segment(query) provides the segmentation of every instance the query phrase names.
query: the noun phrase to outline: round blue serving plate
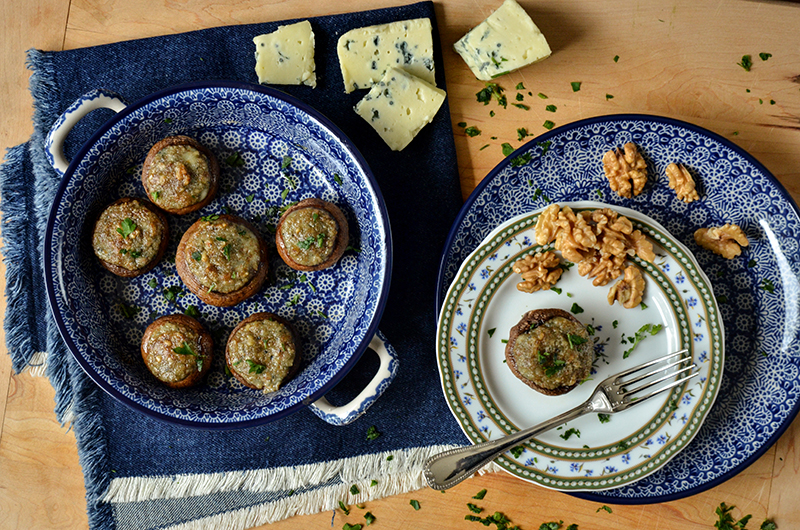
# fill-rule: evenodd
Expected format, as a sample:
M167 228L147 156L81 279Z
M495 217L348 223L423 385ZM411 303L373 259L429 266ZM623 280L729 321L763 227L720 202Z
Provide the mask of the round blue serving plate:
M208 429L242 428L273 421L315 402L340 381L359 359L377 332L390 284L392 247L388 216L380 190L363 157L345 135L319 112L291 96L270 88L231 82L185 84L158 92L124 108L101 127L73 158L59 187L48 221L45 244L45 280L52 313L68 348L91 379L113 397L136 410L171 423ZM97 210L122 196L146 197L140 179L142 163L151 146L164 137L180 134L194 137L214 153L221 167L220 191L209 206L186 216L169 216L170 240L166 258L149 273L130 279L116 277L99 266L90 244L88 221ZM204 304L184 287L175 270L174 253L182 234L198 217L225 212L250 220L271 245L269 281L257 295L229 309ZM302 371L276 393L266 394L246 388L224 372L224 351L229 331L246 316L259 311L273 312L292 322L301 336ZM274 249L274 228L284 205L313 196L339 204L349 222L351 247L336 265L323 271L300 273L285 266ZM140 343L145 327L160 315L199 312L198 320L211 331L215 341L215 363L205 383L192 389L172 390L157 382L141 362Z
M634 504L666 502L695 494L727 481L759 458L786 430L800 410L800 270L800 212L788 192L766 168L738 146L716 134L687 122L649 115L611 115L586 119L554 129L520 147L490 172L467 199L448 236L441 261L436 293L437 315L461 263L498 226L509 219L556 202L593 200L633 209L656 220L692 251L709 278L720 308L725 330L725 365L720 393L696 437L681 453L656 472L624 487L594 492L570 493L578 497L604 503ZM648 163L650 179L643 193L632 199L623 199L611 191L602 170L602 153L628 142L637 144ZM695 245L693 234L696 229L728 222L740 225L751 243L737 259L727 260ZM695 175L701 200L686 204L676 198L663 169L671 162L682 163Z

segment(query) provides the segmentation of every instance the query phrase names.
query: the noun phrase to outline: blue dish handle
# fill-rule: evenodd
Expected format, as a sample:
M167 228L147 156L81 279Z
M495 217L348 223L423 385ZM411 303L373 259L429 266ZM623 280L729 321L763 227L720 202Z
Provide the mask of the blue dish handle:
M74 126L91 111L101 108L106 108L118 112L124 109L128 104L117 94L103 89L94 89L81 97L68 107L56 121L47 135L45 142L45 153L48 160L59 176L63 177L69 166L69 162L64 155L63 148L65 139Z
M344 426L354 421L366 412L369 407L380 397L395 377L398 367L398 360L396 352L379 330L373 338L368 347L376 353L380 360L380 365L376 374L359 395L350 402L341 406L332 406L324 396L308 406L315 414L325 421L336 426Z

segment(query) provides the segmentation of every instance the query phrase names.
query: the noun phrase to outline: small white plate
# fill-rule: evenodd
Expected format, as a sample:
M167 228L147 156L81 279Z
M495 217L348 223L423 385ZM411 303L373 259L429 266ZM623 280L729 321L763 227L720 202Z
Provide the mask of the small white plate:
M687 445L697 433L719 390L724 359L722 321L708 280L689 251L651 218L625 208L611 207L628 218L654 242L657 256L652 264L635 259L647 279L643 308L626 309L606 302L609 286L595 287L574 268L566 271L553 290L527 294L515 289L520 277L510 269L519 258L552 247L535 245L534 225L541 211L520 215L494 229L464 262L446 294L437 329L437 358L446 398L463 431L473 443L495 439L553 417L587 400L598 382L613 373L686 347L699 367L699 376L679 388L601 422L597 414L587 415L544 434L495 460L509 473L542 486L567 491L597 491L629 484L659 469ZM505 345L510 329L528 310L552 307L572 311L584 324L593 326L597 354L591 379L568 394L552 397L537 393L515 377L505 363ZM622 338L632 337L646 324L662 325L663 330L640 341L627 359L622 357L632 345ZM607 207L599 202L567 203L575 210Z

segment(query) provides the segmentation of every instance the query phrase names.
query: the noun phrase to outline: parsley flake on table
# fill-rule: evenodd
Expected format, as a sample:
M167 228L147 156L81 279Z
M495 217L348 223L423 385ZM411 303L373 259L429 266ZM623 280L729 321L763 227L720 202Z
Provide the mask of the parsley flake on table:
M728 506L723 501L715 510L718 520L713 526L719 530L744 530L749 520L751 519L752 515L747 515L737 521L732 517L731 512L736 506Z
M137 226L133 220L129 218L126 218L121 221L120 225L116 230L123 238L127 238L136 230Z
M574 93L575 92L580 91L582 82L571 82L571 87Z
M614 96L610 94L606 94L606 97L605 95L606 100L609 100L614 98Z
M537 94L539 98L544 99L548 99L548 96L541 92Z
M531 153L524 153L511 160L511 167L520 167L526 165L532 158Z
M366 512L364 515L365 519L367 525L370 525L376 521L376 517L370 512Z
M613 60L615 63L618 62L618 61L620 57L619 55L615 55L615 58L614 56Z
M519 128L517 129L518 139L519 141L523 140L525 137L529 136L529 134L526 128Z
M554 105L550 104L545 107L545 110L549 112L556 112L557 108L556 105Z
M517 93L516 96L516 101L523 101L524 99L524 95L521 93Z
M376 439L381 436L382 432L378 431L377 428L373 425L368 428L366 435L366 439L369 441L372 441Z
M514 148L508 143L504 143L501 145L502 151L504 156L507 156L511 154L514 150Z
M523 110L530 110L530 107L527 105L520 103L515 103L512 105Z
M516 90L525 90L525 88L522 82L521 82L516 85Z
M343 530L362 530L363 526L360 524L355 524L345 523L343 527Z
M466 135L470 137L474 137L480 135L482 131L475 126L468 126L470 127L466 127L464 131Z
M473 503L467 503L467 506L472 513L481 513L483 510L483 508L479 507Z
M759 56L762 61L767 61L771 56L772 58L772 54L768 53L761 52L760 54L759 52Z
M597 509L596 512L597 513L598 513L602 510L607 512L609 513L613 513L611 508L610 507L606 505L603 505Z
M489 337L491 338L494 334L496 330L496 328L492 328L487 331Z
M741 60L741 62L737 63L740 66L746 71L750 71L752 66L752 59L750 55L744 55Z
M340 500L338 503L339 507L345 515L349 515L350 513L350 511L348 507Z
M360 492L359 487L358 489L357 485L353 484L352 486L351 484L350 490L349 490L352 495L358 495Z
M546 120L543 124L543 128L544 127L549 130L553 128L555 125L555 123L550 120Z
M158 285L157 280L154 278L150 278L146 284L152 288L156 288Z
M495 83L486 83L486 87L477 93L476 94L477 101L485 104L483 105L488 105L493 98L497 100L498 104L504 108L507 108L507 98L503 93L504 89Z
M460 122L456 125L458 125L458 127L464 128L468 125L467 124L466 122Z
M576 303L573 303L573 304L570 310L573 314L579 314L584 312L584 309Z
M219 219L220 218L219 214L210 214L212 215L203 216L199 218L201 221L208 222L215 221Z
M473 499L482 500L483 500L487 492L487 490L485 489L481 489L476 495L472 497Z
M635 333L634 337L629 337L627 342L633 345L623 353L623 358L627 358L632 352L638 344L640 342L645 339L648 335L653 336L655 335L663 329L663 325L659 324L656 325L652 324L645 324Z
M420 503L416 500L412 499L409 504L416 510L420 510Z

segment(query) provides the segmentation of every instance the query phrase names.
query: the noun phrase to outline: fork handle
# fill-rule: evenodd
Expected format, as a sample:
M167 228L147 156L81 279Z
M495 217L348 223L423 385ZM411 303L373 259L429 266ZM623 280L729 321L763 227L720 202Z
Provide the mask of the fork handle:
M433 456L425 464L424 473L426 480L431 488L438 490L447 489L463 481L501 454L535 436L573 419L594 411L595 407L590 400L560 415L536 425L501 438L473 445L448 450Z

